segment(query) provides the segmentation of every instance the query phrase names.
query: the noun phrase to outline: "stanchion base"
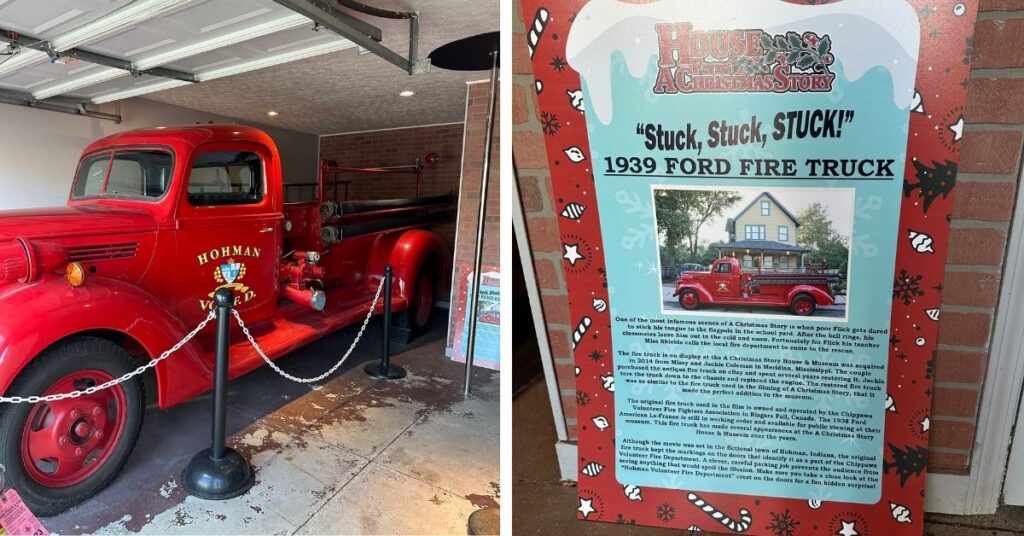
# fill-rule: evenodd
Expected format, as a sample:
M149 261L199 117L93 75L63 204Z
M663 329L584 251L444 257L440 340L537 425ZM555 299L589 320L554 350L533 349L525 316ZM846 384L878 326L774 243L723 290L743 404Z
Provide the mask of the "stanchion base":
M226 447L223 458L216 460L212 459L212 450L208 448L196 454L189 463L182 474L182 486L188 494L206 500L224 500L239 496L243 494L250 489L254 481L254 473L248 460L235 450Z
M390 363L387 369L382 369L381 361L375 361L369 363L364 367L364 371L370 376L379 379L400 379L406 377L407 372L404 368Z

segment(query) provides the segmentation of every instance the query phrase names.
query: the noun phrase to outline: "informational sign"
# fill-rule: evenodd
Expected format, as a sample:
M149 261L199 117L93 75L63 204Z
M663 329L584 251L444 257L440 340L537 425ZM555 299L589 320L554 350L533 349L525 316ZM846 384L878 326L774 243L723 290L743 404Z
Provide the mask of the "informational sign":
M772 0L664 0L659 2L522 0L541 118L546 137L573 320L579 431L579 515L581 519L767 535L819 534L862 535L921 534L932 373L947 235L961 136L976 3L876 0L794 3Z
M484 267L481 277L480 293L477 309L477 322L474 351L474 365L500 371L500 306L500 272L494 267ZM457 306L452 310L456 336L450 355L453 360L464 363L466 359L465 355L468 344L468 324L469 298L472 292L473 273L471 264L464 264L461 272L463 276L462 292L459 296Z

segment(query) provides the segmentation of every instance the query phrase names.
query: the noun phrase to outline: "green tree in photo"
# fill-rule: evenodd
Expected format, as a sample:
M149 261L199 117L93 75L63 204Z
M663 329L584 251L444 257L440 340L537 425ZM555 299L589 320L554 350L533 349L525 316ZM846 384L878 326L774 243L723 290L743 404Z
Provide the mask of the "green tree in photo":
M805 255L805 261L807 265L818 266L824 259L827 269L836 269L845 276L847 274L849 251L848 239L837 232L834 227L824 206L816 202L808 206L796 215L801 224L797 229L797 243L812 250Z
M698 262L698 250L701 227L709 220L722 215L743 197L736 191L661 190L655 192L655 206L657 217L659 236L664 238L669 255L677 259L692 262Z

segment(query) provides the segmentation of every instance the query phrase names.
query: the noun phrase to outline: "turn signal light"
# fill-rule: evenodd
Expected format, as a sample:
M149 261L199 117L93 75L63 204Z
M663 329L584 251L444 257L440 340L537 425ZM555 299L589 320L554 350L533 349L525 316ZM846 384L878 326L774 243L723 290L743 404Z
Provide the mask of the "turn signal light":
M65 277L72 287L80 287L85 284L86 278L86 272L82 265L76 262L72 262L67 265L65 273Z

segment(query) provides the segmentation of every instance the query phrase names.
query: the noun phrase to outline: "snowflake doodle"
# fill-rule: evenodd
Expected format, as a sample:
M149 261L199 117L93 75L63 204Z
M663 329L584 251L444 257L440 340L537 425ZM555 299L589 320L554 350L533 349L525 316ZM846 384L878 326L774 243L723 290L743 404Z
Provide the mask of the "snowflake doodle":
M582 407L587 406L590 402L590 396L587 392L580 390L576 390L576 399L577 405Z
M925 295L923 291L920 287L920 283L923 276L920 275L914 276L909 275L905 269L901 269L899 276L895 278L893 290L893 299L898 299L905 305L909 305L916 297Z
M770 512L771 522L766 528L772 532L773 536L793 536L797 526L801 523L795 520L791 515L788 509L781 513Z
M658 506L656 510L656 514L659 520L666 523L670 522L674 519L676 514L675 507L667 503L663 503Z
M565 58L557 55L553 57L553 58L550 64L553 69L558 72L562 72L567 65Z
M543 131L549 136L555 136L561 127L556 115L548 112L541 112L541 119Z

